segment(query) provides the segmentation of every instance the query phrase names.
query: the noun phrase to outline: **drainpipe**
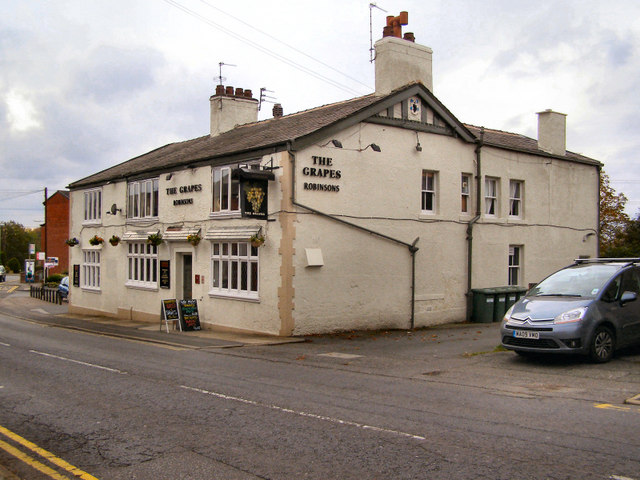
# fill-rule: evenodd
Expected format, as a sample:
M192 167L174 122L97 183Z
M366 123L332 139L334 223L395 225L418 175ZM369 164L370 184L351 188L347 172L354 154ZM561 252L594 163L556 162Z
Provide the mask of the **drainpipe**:
M466 232L467 236L467 291L466 295L467 299L466 320L468 323L470 321L472 312L472 271L473 249L473 229L474 225L481 217L481 182L482 178L481 161L481 150L483 145L484 131L484 127L481 126L480 139L476 140L476 146L475 150L476 158L476 214L473 219L469 221Z
M408 248L412 258L411 301L411 308L410 329L414 329L415 323L415 255L419 248L415 246L419 240L419 236L410 244L384 234L350 222L343 219L302 204L296 201L296 158L289 142L287 146L287 151L290 157L292 164L292 189L291 200L293 205L300 207L318 215L349 226L354 228L385 239L397 244L402 245Z

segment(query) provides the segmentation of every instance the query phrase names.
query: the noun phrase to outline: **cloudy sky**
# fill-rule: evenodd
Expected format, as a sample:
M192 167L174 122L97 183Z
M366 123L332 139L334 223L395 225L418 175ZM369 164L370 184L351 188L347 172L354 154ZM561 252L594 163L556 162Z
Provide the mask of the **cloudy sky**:
M44 187L50 194L81 178L168 143L202 136L209 131L209 99L217 85L221 61L223 84L252 89L256 95L263 88L284 107L285 114L373 92L374 67L370 60L370 11L372 16L374 42L381 37L386 15L409 11L409 25L403 30L414 32L417 42L434 49L434 94L463 122L537 137L537 112L549 108L567 114L567 149L602 161L615 189L629 197L627 212L634 217L640 213L640 168L635 165L640 145L640 4L637 0L403 0L378 0L373 10L365 0L290 0L223 2L212 0L0 0L0 222L14 220L31 227L43 222ZM260 119L271 117L272 104L263 104Z

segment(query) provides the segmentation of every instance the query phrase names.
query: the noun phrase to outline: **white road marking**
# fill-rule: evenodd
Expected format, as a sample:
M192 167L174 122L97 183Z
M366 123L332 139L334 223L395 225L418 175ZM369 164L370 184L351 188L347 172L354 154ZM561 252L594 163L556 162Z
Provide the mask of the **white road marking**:
M109 371L115 373L126 375L128 373L119 370L99 365L89 363L67 358L47 353L33 350L30 350L30 352L35 354L57 359L74 363L90 367L104 370Z
M31 311L42 314L49 315L49 311L48 313L46 310L38 308L34 309L31 309Z
M611 475L610 479L613 480L636 480L636 479L629 477L613 475Z
M11 345L6 343L0 342L0 345L7 347L10 347Z
M351 359L360 358L364 356L362 355L351 354L336 352L329 352L331 353L319 354L318 355L318 356L322 356L334 358L347 359Z
M243 403L249 405L263 407L282 412L323 421L336 424L350 426L366 430L374 431L409 438L416 440L426 440L426 437L399 431L363 424L356 422L305 412L298 411L275 405L264 404L256 401L227 395L220 393L214 392L192 387L181 385L181 388L213 396L221 399Z

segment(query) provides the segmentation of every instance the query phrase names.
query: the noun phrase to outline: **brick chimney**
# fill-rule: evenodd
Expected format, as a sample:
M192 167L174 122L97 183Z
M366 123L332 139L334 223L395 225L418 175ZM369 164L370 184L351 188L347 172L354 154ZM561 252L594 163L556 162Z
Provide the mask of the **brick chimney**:
M555 112L549 109L538 113L538 148L550 154L562 156L566 156L566 114Z
M272 111L274 119L275 118L279 118L283 116L283 108L281 104L277 103L275 104L274 105Z
M410 83L419 82L426 86L429 90L433 92L432 65L432 49L415 43L414 33L406 33L402 39L402 25L408 25L408 12L402 12L398 17L387 16L387 24L383 32L383 38L375 43L375 90L377 94L385 95Z
M252 91L248 89L236 88L229 86L217 85L215 94L210 99L211 114L210 115L210 135L215 136L235 128L235 126L258 121L258 100L252 97Z

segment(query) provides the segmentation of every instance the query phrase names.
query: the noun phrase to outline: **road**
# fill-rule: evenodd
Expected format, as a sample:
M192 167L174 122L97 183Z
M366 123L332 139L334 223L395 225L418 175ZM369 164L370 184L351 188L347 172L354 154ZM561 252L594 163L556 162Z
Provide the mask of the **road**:
M0 440L17 447L21 437L77 471L48 462L32 449L20 447L33 460L51 466L61 478L138 479L570 479L640 479L640 407L623 401L640 393L640 350L628 351L607 365L593 365L577 359L523 359L509 352L493 351L498 342L497 324L407 332L384 332L313 337L304 343L270 346L192 349L137 342L49 327L0 314ZM39 471L0 447L0 462L26 480L57 478Z

